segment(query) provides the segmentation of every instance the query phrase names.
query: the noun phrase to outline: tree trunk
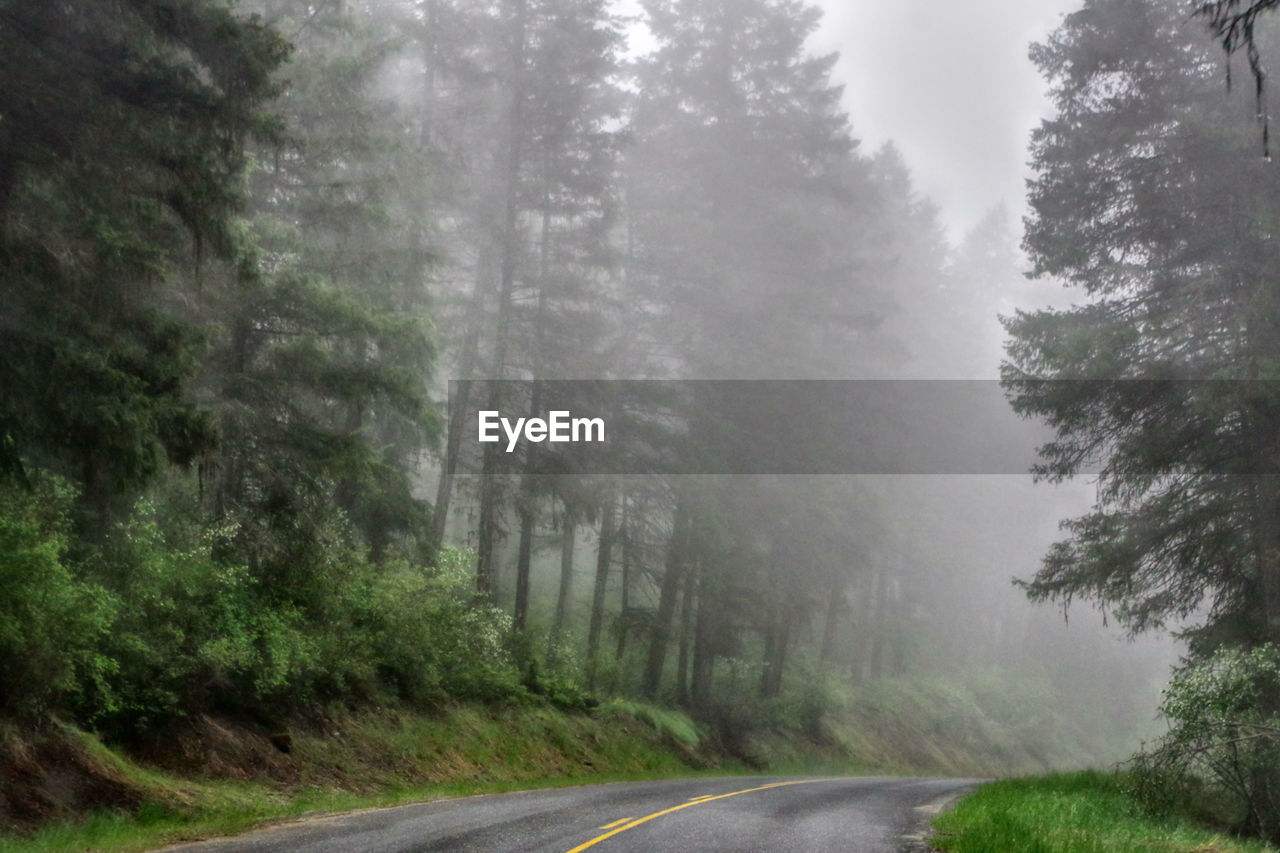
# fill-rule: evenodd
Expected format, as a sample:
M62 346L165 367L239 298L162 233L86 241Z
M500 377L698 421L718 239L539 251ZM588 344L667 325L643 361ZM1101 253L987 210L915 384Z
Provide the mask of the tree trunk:
M587 689L594 689L597 669L599 645L603 626L605 598L609 571L611 566L616 517L616 496L612 485L606 492L603 502L601 526L597 554L597 561L587 642Z
M876 582L873 611L867 626L870 633L871 653L869 676L878 679L884 675L884 666L888 639L887 634L888 582L885 570L879 570L876 575Z
M761 670L758 694L762 699L770 698L772 685L772 669L774 665L778 635L778 607L775 605L768 608L763 634L764 638Z
M671 636L677 598L684 575L683 563L684 559L683 550L687 524L687 512L681 502L677 502L673 518L672 535L667 549L666 564L660 589L659 601L649 645L642 683L642 694L651 698L658 694L667 651ZM684 596L686 611L690 595L687 588Z
M850 664L850 672L856 681L866 681L873 677L874 661L879 630L877 607L879 606L878 592L883 571L877 568L858 586L861 597L859 610L860 612L854 632L857 640Z
M712 695L713 661L713 649L712 642L715 629L712 598L708 593L708 580L705 570L699 572L696 621L694 631L690 696L693 707L703 711L710 707Z
M530 589L532 545L537 517L537 490L535 485L536 455L536 445L531 445L527 450L525 470L521 482L519 514L520 522L519 544L516 573L516 590L513 620L516 632L526 630ZM542 384L535 380L532 387L530 407L531 417L537 417L541 411Z
M535 523L535 510L530 504L534 498L530 490L522 489L521 504L519 512L520 528L515 585L515 598L513 616L513 629L518 632L524 631L527 625L530 585L532 542Z
M513 50L510 82L511 88L506 165L501 269L492 373L494 379L501 380L505 377L511 308L517 263L519 184L522 150L525 49L526 45L525 0L511 0L513 7ZM495 588L495 553L497 541L499 442L485 445L481 487L481 505L478 523L477 550L477 587L482 593L492 596ZM488 410L501 410L502 381L494 381L489 386Z
M443 546L452 494L460 453L462 436L465 429L472 393L471 377L478 357L480 331L483 315L484 292L483 281L487 265L483 257L477 260L475 287L471 302L469 331L463 345L463 350L459 365L460 380L454 384L454 393L450 401L445 453L433 510L430 541L436 551Z
M827 592L827 604L820 653L820 661L825 664L830 663L834 655L840 617L844 609L843 586L838 579L833 578Z
M681 572L683 576L679 642L676 679L676 694L680 703L686 705L690 703L689 678L689 663L693 630L693 618L696 595L696 571L686 566Z
M615 650L615 661L621 661L625 653L629 630L630 602L631 564L632 553L630 512L627 499L624 495L621 502L621 516L620 523L622 555L620 587L620 616L618 628L617 644Z
M784 672L797 612L797 608L793 606L788 606L783 609L773 650L773 658L768 671L770 679L768 698L773 698L779 696L782 690Z
M491 451L495 445L487 444L483 455L484 461L480 484L480 504L477 528L477 549L476 582L478 593L492 600L496 593L495 570L497 539L497 521L498 509L497 458Z
M435 126L437 75L439 63L438 14L439 0L427 0L425 7L425 17L422 31L425 36L422 46L424 76L422 109L420 119L419 144L425 146L432 145Z
M782 544L775 538L769 549L767 584L764 591L766 597L763 635L764 639L760 682L758 692L760 697L766 699L776 695L775 686L778 682L774 675L779 663L779 649L785 641L783 636L788 613L792 605L783 602L788 598L780 587L780 580L785 576Z
M526 452L525 467L520 490L520 535L516 576L516 589L514 622L516 631L523 631L526 627L528 611L532 543L537 517L536 473L538 469L539 444L530 444ZM550 162L544 165L543 188L543 204L539 256L537 308L535 313L533 375L529 409L531 418L542 417L543 391L542 376L545 360L547 293L551 232L550 221Z
M562 636L571 590L577 525L575 520L566 512L563 524L559 586L553 626L550 637L550 645L553 646L559 642Z

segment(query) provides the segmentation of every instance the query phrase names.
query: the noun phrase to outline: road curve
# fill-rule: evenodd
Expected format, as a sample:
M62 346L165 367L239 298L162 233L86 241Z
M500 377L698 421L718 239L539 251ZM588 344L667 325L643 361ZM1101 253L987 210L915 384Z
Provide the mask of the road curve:
M880 777L807 778L791 777L725 777L608 784L471 797L317 818L269 828L232 838L166 848L171 853L444 853L651 853L655 851L814 852L891 853L928 849L917 840L931 817L943 803L975 784L977 780Z

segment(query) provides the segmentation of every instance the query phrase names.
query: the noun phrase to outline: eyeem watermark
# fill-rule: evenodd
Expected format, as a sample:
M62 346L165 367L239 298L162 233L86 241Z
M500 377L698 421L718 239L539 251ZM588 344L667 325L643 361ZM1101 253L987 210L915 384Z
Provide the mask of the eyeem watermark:
M507 437L506 453L513 453L521 438L529 442L538 443L545 441L552 443L589 443L605 441L605 421L601 418L574 418L569 411L557 410L548 413L548 418L517 418L514 422L493 410L478 411L478 441L482 443L495 443L501 441L500 431Z

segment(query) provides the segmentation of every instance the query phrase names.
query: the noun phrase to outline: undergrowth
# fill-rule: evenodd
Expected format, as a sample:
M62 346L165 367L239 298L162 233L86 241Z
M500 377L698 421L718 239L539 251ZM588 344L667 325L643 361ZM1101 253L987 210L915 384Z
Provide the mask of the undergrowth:
M1276 853L1276 848L1257 842L1243 841L1175 817L1157 818L1144 813L1130 794L1122 776L1094 771L1035 778L999 781L984 786L934 821L936 833L931 843L938 849L950 853Z

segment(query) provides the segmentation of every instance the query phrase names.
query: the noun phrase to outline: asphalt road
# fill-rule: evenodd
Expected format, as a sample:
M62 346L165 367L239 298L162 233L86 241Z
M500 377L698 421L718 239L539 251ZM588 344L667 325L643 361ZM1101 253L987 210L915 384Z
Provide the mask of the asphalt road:
M854 853L897 853L928 850L919 840L929 819L948 801L974 784L976 780L851 777L842 778L731 777L610 784L472 797L316 818L269 828L233 838L166 848L187 853L419 853L430 851L490 853L644 853L694 851L774 852L847 851Z

